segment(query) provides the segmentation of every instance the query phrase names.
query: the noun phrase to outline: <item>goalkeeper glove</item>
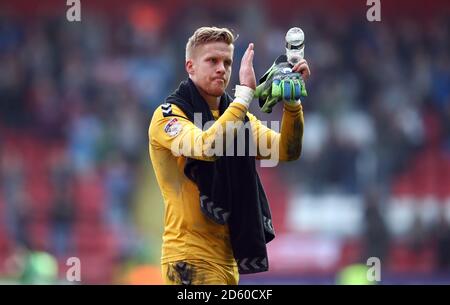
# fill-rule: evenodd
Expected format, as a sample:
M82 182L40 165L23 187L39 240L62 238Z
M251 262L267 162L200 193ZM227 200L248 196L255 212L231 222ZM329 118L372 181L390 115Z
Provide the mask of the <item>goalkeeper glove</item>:
M274 105L283 100L288 103L295 103L302 96L307 96L305 85L300 73L292 72L292 65L288 63L286 55L280 55L267 72L263 75L259 81L260 85L257 86L254 96L259 98L259 104L262 112L271 113Z

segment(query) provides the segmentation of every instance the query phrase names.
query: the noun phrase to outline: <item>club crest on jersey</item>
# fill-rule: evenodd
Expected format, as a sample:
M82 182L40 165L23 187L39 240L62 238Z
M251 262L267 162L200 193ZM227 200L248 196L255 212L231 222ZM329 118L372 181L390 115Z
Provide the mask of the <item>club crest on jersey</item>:
M178 135L182 129L182 125L180 123L177 119L178 118L173 118L165 125L164 130L170 137L174 137Z

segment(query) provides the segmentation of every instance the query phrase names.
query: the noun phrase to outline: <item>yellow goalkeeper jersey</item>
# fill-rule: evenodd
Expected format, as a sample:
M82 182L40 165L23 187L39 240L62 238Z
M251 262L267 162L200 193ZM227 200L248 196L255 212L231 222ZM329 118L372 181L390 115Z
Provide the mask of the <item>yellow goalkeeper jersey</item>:
M201 212L199 194L196 184L186 177L183 170L187 156L206 161L213 161L218 157L210 154L215 141L219 137L226 138L227 130L225 124L229 122L242 122L247 114L249 119L255 143L264 142L270 152L257 149L257 159L276 159L282 161L296 160L300 155L303 133L303 114L301 104L284 106L280 133L273 131L247 111L246 107L236 102L232 102L224 113L219 118L219 111L212 110L215 121L207 130L203 130L194 125L176 105L164 104L156 109L151 120L149 131L149 154L164 201L165 209L161 264L165 263L193 259L201 259L228 265L236 265L233 255L229 235L228 226L218 224L211 220Z

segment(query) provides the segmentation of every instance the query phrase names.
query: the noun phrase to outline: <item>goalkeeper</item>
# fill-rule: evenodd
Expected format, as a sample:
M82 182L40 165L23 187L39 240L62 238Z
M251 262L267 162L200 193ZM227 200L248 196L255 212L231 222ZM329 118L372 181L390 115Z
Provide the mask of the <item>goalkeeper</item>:
M268 270L266 243L275 238L267 200L256 170L255 159L274 158L284 161L296 160L300 156L303 133L303 112L295 81L291 87L281 88L282 96L276 87L281 69L266 77L266 85L274 89L270 92L264 88L255 93L256 81L253 65L254 49L252 42L248 47L240 63L239 78L240 84L235 87L234 99L225 92L229 82L232 69L235 37L227 28L201 27L187 41L185 66L188 77L154 112L149 129L149 151L152 164L165 203L164 228L161 263L164 281L168 284L238 284L239 274L260 272ZM273 154L264 156L258 149L255 156L224 156L208 154L220 139L225 139L228 132L224 125L228 122L250 122L251 132L246 135L245 144L263 139ZM248 112L249 105L256 96L271 103L269 108L276 102L283 103L284 110L280 134L266 127L253 115ZM310 73L307 63L303 60L291 68L296 78L307 79ZM203 125L207 120L215 122L208 128L203 130L194 124L194 114L201 114ZM282 77L285 85L292 82Z

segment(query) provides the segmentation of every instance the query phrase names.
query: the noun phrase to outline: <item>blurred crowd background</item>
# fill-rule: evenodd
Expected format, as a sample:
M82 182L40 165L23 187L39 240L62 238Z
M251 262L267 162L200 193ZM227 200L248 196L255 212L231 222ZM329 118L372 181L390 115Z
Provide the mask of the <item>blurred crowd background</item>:
M81 22L68 22L66 1L47 0L42 1L0 1L0 283L37 283L56 280L66 284L67 258L78 257L81 263L81 283L161 283L159 267L163 214L163 203L148 157L148 125L153 112L186 76L184 65L185 42L198 26L211 25L231 28L239 37L235 45L235 61L229 91L237 83L240 60L249 42L255 42L255 72L260 77L284 49L284 36L289 27L300 26L305 32L305 56L313 72L307 86L309 95L303 99L305 131L301 160L268 168L259 168L271 204L277 237L269 246L270 272L241 277L241 283L336 283L347 266L366 263L369 257L380 258L382 271L381 283L450 283L450 4L446 1L401 1L381 1L381 22L368 22L366 1L180 1L81 1ZM251 110L260 120L275 121L281 118L282 109L279 104L271 115L261 113L256 101Z

